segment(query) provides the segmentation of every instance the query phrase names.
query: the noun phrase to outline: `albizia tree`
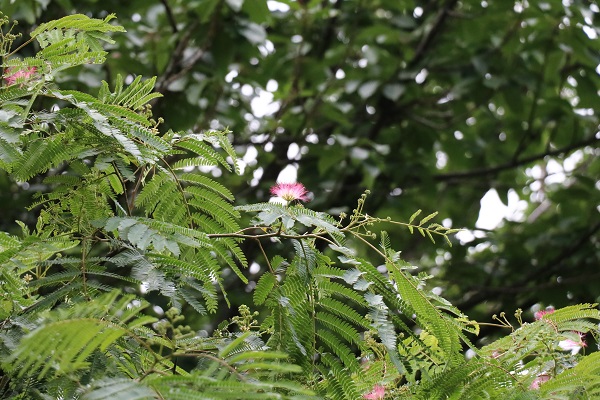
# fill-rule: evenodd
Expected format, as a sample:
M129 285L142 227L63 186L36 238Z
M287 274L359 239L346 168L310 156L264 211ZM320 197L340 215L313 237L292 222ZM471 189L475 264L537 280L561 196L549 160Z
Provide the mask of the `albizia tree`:
M270 191L281 200L238 205L232 191L214 171L218 168L225 176L243 173L227 129L162 130L165 121L153 118L150 103L161 95L153 91L156 79L117 75L94 91L76 90L65 83L69 70L80 72L104 64L107 54L102 48L124 29L112 22L114 15L98 20L78 13L39 25L19 47L7 17L2 18L1 53L4 80L0 89L0 167L19 192L29 190L35 193L25 212L28 222L9 222L10 232L0 232L0 340L1 369L0 394L10 398L150 399L267 398L397 399L494 398L596 398L600 393L600 352L589 352L599 333L600 312L595 304L578 304L537 314L534 319L516 309L514 317L501 313L480 322L472 320L428 285L429 276L405 260L385 229L402 229L431 241L444 243L455 231L435 222L436 215L415 211L404 221L370 215L368 190L358 197L353 209L335 215L317 210L306 187L300 183L278 183ZM223 320L217 310L231 306L224 281L234 279L250 287L251 297ZM248 280L246 250L261 254L265 265L253 286ZM479 346L472 343L483 325L505 328L502 338ZM212 323L210 332L190 326L199 314Z
M598 4L590 1L452 0L146 0L142 1L98 0L15 1L0 0L0 10L20 22L14 31L24 35L14 43L19 47L40 24L75 13L101 19L114 12L127 32L112 36L109 54L104 64L66 70L56 78L62 88L96 94L103 80L113 84L120 74L128 84L137 76L157 76L155 90L164 95L151 101L159 132L226 130L239 158L240 174L227 174L225 168L215 167L209 171L236 196L237 205L269 200L269 190L282 174L300 181L315 195L309 207L334 214L351 212L358 197L369 188L369 214L405 221L419 208L428 214L438 211L441 225L468 230L452 239L453 247L434 245L394 224L386 227L393 243L402 243L403 257L431 275L437 291L479 320L505 310L521 308L530 315L548 306L560 307L600 299L599 248L600 214L598 135L600 100ZM31 226L36 222L23 212L35 190L18 190L6 175L0 175L0 201L7 205L0 227L10 231L16 218ZM222 283L230 293L230 301L237 305L250 301L251 287L268 267L259 247L241 244L250 266L247 286L230 274ZM19 57L33 57L39 48L34 44L20 48ZM38 96L36 107L50 110L54 101ZM491 341L498 330L486 326L482 336ZM353 245L362 257L366 248L354 240ZM479 218L482 201L489 221ZM230 318L232 314L222 308L219 317ZM30 186L42 191L40 178ZM197 319L197 327L211 322L207 319Z

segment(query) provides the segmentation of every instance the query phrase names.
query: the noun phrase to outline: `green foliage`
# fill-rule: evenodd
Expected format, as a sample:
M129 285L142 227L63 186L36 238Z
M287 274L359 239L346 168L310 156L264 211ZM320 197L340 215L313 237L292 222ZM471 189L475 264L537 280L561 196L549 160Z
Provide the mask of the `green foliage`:
M117 300L118 292L114 291L105 295L97 295L91 304L79 303L68 309L61 309L47 315L44 321L39 322L38 328L26 334L21 340L19 345L3 365L5 369L19 377L26 375L37 375L37 380L47 376L51 371L58 375L68 374L78 369L89 368L88 358L96 351L104 352L120 338L127 333L127 329L155 320L136 316L144 307L131 307L134 296L124 296Z
M592 369L579 372L572 365L579 365L574 359L572 354L561 352L560 341L570 337L575 339L571 323L577 321L582 324L578 332L582 334L589 332L597 333L597 323L580 319L584 315L589 319L598 321L599 317L597 305L583 305L557 310L557 316L549 315L533 323L525 323L516 329L509 335L482 348L478 355L449 371L439 374L419 387L416 398L439 399L448 398L450 393L457 398L467 398L478 397L482 392L493 398L508 396L508 398L546 398L550 396L558 398L572 398L577 393L586 398L594 398L596 387L596 377L590 378L594 373ZM530 391L535 380L541 377L548 378L538 383L540 397L534 396ZM589 360L596 359L596 352L581 359Z
M43 187L27 210L37 217L31 225L19 221L20 233L0 232L0 284L4 295L0 301L1 396L13 398L149 399L300 398L358 399L362 397L434 399L453 398L593 398L598 395L598 352L581 356L585 334L598 338L600 315L596 304L578 304L556 310L531 323L523 322L521 311L516 313L518 327L513 327L504 314L493 318L511 333L480 348L471 343L482 327L428 287L429 273L419 272L393 248L391 236L381 228L400 226L434 240L434 235L445 238L457 231L433 222L434 212L416 222L420 209L406 223L365 214L366 192L348 218L344 213L338 219L298 204L257 203L234 206L233 191L203 171L242 173L228 131L160 131L162 120L153 121L149 103L160 96L153 92L155 79L132 78L128 86L119 74L113 90L103 81L97 95L61 87L60 73L66 69L105 61L102 43L114 43L106 34L124 29L109 23L113 16L100 20L77 14L41 25L30 33L40 46L34 57L15 58L12 35L2 35L3 66L11 68L0 91L0 166L14 181ZM243 303L231 318L222 318L222 305L232 306L226 287L228 275L251 288L243 245L256 245L267 268L254 284L253 308ZM206 314L213 320L212 333L190 327ZM32 73L20 81L8 82L14 68ZM244 9L256 18L266 18L263 9ZM243 227L244 213L257 213L248 227ZM39 110L38 101L52 105ZM369 87L358 91L369 98Z

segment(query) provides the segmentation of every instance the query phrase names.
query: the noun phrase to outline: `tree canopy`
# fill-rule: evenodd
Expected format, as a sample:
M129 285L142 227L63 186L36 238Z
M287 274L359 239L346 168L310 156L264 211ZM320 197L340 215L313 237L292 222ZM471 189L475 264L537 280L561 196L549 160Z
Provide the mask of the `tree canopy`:
M485 346L507 332L482 324L478 337L469 321L492 321L492 315L523 309L522 319L534 320L534 313L547 307L580 307L554 317L557 324L595 317L593 306L576 306L600 301L599 131L600 47L599 7L593 1L349 0L255 0L19 1L0 0L1 12L20 23L2 37L4 71L0 140L0 200L3 206L1 253L23 277L34 254L43 254L30 290L37 291L37 300L11 298L26 310L53 307L75 287L58 290L55 284L67 282L103 292L95 309L85 311L75 303L66 321L90 317L87 333L106 345L144 325L145 320L117 318L129 300L107 289L133 290L150 305L173 308L164 329L168 337L181 313L191 330L228 331L217 323L234 318L241 331L251 330L253 314L243 308L247 303L277 311L268 291L275 288L290 297L291 310L313 310L323 325L360 327L362 322L351 310L369 310L385 351L404 344L397 358L418 344L428 348L430 359L451 355L446 366L463 374L481 365L461 364L455 356L464 348ZM332 328L317 338L327 350L319 367L357 372L359 365L345 356L363 345ZM339 252L346 262L362 264L365 281L381 289L382 300L337 287ZM282 180L302 182L311 201L303 207L269 204L271 186ZM406 323L386 314L394 307L420 315L423 333L396 343L384 335ZM309 339L288 330L278 349L296 358L280 367L294 372ZM58 37L52 21L79 13L68 24L87 24L94 17L88 34ZM304 284L326 298L320 309L309 307L291 295ZM486 227L479 218L484 196L505 204L485 211L503 221ZM453 305L442 321L456 325L446 337L430 306L446 308L440 294ZM376 384L375 378L357 389L331 380L332 391L350 398ZM48 329L38 335L51 335L64 316L59 309L44 316ZM287 268L287 256L297 274L278 289L276 271ZM376 232L384 260L373 261L373 245L365 238ZM10 359L23 365L48 370L18 351ZM436 368L419 359L409 367L436 376ZM267 227L260 239L243 236L252 225ZM376 275L377 270L390 273L395 264L394 288ZM231 361L236 344L219 348L218 357ZM432 287L425 305L410 288ZM75 271L83 253L96 271ZM572 324L559 332L588 332L592 325ZM395 290L412 292L406 304L393 301ZM400 367L400 361L392 356L372 368ZM309 260L318 271L309 278L298 260ZM433 378L420 394L433 398L437 381ZM54 277L44 275L39 266L64 268ZM272 368L283 354L260 354ZM344 276L345 283L357 290L362 278ZM331 331L347 340L347 348L336 347ZM279 241L273 254L260 243L267 239ZM171 378L156 378L153 389L168 387ZM311 394L290 383L285 389L300 396ZM350 311L332 293L337 290L349 299ZM83 362L87 349L64 357ZM270 382L259 390L278 392L278 384ZM40 89L27 104L27 86ZM284 329L292 329L307 322L299 317ZM105 321L94 320L104 310L112 310ZM45 241L62 231L66 240ZM86 282L88 272L104 278ZM147 387L134 387L144 399ZM179 269L190 272L184 279L176 275ZM345 214L349 225L336 223Z

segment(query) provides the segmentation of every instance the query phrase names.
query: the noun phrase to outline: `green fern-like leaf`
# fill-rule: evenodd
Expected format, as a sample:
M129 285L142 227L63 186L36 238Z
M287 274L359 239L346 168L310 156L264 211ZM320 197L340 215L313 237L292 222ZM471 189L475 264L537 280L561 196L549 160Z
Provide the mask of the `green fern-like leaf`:
M10 86L5 86L0 89L0 100L5 108L9 103L8 102L12 100L18 99L24 97L28 97L31 95L31 91L24 87L21 87L17 85ZM9 63L4 64L4 66L9 67ZM21 113L17 113L12 115L15 116Z
M180 275L192 277L201 282L202 289L201 293L206 303L208 310L212 312L216 311L218 305L216 301L217 295L216 290L213 283L222 281L219 275L219 265L212 257L207 256L204 252L200 251L195 253L194 262L188 262L169 256L158 254L149 254L150 259L162 265L161 269L173 275Z
M48 322L44 323L23 338L17 348L3 364L3 367L21 377L27 375L35 375L39 379L43 378L52 372L57 375L63 375L89 366L88 357L95 351L104 351L121 337L127 333L127 329L118 323L124 323L134 317L139 310L124 312L128 304L132 300L132 296L118 298L118 292L114 291L105 295L96 297L94 302L81 304L68 311L57 310Z
M41 24L29 34L31 37L36 39L43 49L54 43L51 36L58 31L68 32L71 31L80 34L85 41L85 43L95 51L101 51L102 47L101 42L114 43L106 33L113 32L123 32L126 30L121 26L109 24L109 22L116 17L112 14L108 15L104 20L94 19L82 14L74 14L59 19Z
M355 383L348 372L337 359L328 354L322 354L324 365L328 367L328 370L322 367L320 369L323 376L327 378L327 383L333 390L328 391L331 397L335 399L359 399L360 397Z
M291 376L301 371L298 366L287 362L287 355L283 353L266 349L263 342L249 331L220 341L219 350L215 355L199 359L202 367L189 374L185 373L180 376L160 376L150 378L150 385L166 398L289 398L286 394L295 395L312 395L313 393L300 385L285 379L272 379L277 374ZM203 397L195 397L197 393Z
M349 322L355 325L368 329L369 327L368 321L353 308L346 304L338 300L330 298L325 298L321 300L320 305L327 311L339 316L343 318Z
M14 164L13 174L18 179L26 181L35 175L46 171L52 167L72 158L74 155L72 151L61 142L60 137L47 140L38 140L31 143L28 148L19 158Z
M106 222L105 229L108 231L118 232L119 236L124 240L128 240L141 249L145 250L148 244L152 244L157 250L161 251L165 248L174 249L167 243L174 242L196 248L203 247L210 248L211 244L206 235L202 232L175 224L141 217L111 217ZM179 249L174 252L179 255Z
M114 92L110 91L108 83L103 81L98 97L105 103L119 105L134 110L138 110L139 109L151 100L162 96L160 93L152 93L156 80L155 77L142 82L142 76L137 76L125 89L122 75L118 74L116 79L116 83Z
M326 312L318 312L315 317L318 322L323 326L339 335L345 342L350 343L361 349L365 347L360 334L352 325L333 314Z
M554 312L550 314L545 315L544 318L554 322L561 325L566 322L571 321L578 319L592 318L597 320L600 319L600 312L598 309L598 304L584 303L586 304L580 304L569 306L559 309Z
M31 38L38 38L43 49L50 43L45 42L44 38L40 37L43 33L51 31L55 29L75 29L79 31L94 31L106 33L107 32L123 32L125 31L123 27L110 24L110 21L115 18L115 14L110 14L103 20L93 19L81 14L74 14L47 23L43 23L30 33Z
M144 187L137 196L135 200L136 206L144 208L147 216L151 215L164 197L172 201L172 196L177 196L178 188L176 182L173 177L167 174L156 174L148 181L146 183ZM181 202L177 202L177 206L181 206ZM159 219L162 215L158 215Z
M337 282L332 281L328 279L322 279L317 282L317 286L323 295L330 296L341 297L348 301L350 301L357 306L361 306L366 307L367 303L362 295L355 290L347 287ZM314 273L318 275L321 270L318 270Z
M195 187L190 187L184 191L192 196L188 201L188 205L205 214L212 216L214 220L221 224L226 232L237 232L240 228L236 221L239 217L239 214L232 208L231 204L219 196L211 192Z
M197 312L201 315L206 315L207 313L206 307L199 302L197 298L203 294L205 299L211 293L205 290L199 291L193 289L189 287L185 287L178 290L183 299ZM212 300L216 300L216 295L210 299ZM216 301L212 301L211 304L216 303Z
M187 150L196 155L198 160L204 160L207 162L201 165L213 165L215 166L220 165L229 171L231 171L231 167L223 157L218 152L201 140L193 136L189 135L174 143L175 147ZM179 161L172 165L172 169L180 169L191 165L185 163L185 159Z
M600 395L600 353L596 352L582 358L574 368L565 371L544 383L540 387L540 394L543 396L565 399L573 398L574 393L581 393L587 398L592 399Z
M56 363L56 373L63 374L79 369L89 367L86 358L96 349L103 350L109 345L125 334L124 330L113 326L100 320L91 321L87 320L70 320L57 322L45 326L29 335L20 344L28 349L26 353L18 350L14 352L9 360L20 367L21 375L39 370L38 379L42 378L49 373L51 366ZM56 353L60 353L60 357L51 357ZM32 358L31 354L36 354Z
M397 266L393 265L388 265L391 270L391 275L398 286L398 290L405 302L409 304L417 316L417 321L432 334L440 340L440 346L445 352L450 363L455 362L460 351L460 344L456 327L447 321L448 316L441 313L422 292L418 289L412 276L408 275Z
M255 305L260 305L264 304L267 298L268 298L276 284L277 278L272 273L268 272L262 275L258 282L254 292L253 298Z
M12 166L19 158L21 154L18 148L12 144L6 141L0 137L0 168L10 171L12 170ZM0 132L4 130L0 122Z
M117 378L108 378L95 382L82 393L82 400L140 400L155 399L157 395L155 391L150 388L143 383L133 379Z
M198 174L183 174L179 177L181 181L195 184L210 190L224 198L229 201L233 201L234 197L230 190L221 184L205 176Z
M513 376L498 365L484 363L479 360L472 360L450 370L446 370L432 377L426 381L419 387L415 397L422 400L456 398L480 398L484 397L497 398L501 395L505 395L515 391L524 392L523 388L519 389L518 382Z
M316 332L316 336L321 340L323 345L339 358L342 362L345 368L352 372L358 372L360 367L357 360L352 351L344 342L339 339L341 338L332 332L325 329L318 329Z

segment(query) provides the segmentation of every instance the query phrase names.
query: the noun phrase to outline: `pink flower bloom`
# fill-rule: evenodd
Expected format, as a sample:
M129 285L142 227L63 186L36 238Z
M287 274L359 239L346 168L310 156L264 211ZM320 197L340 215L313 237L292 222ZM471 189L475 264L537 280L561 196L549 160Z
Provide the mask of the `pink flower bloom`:
M36 73L36 67L27 67L23 69L11 68L7 68L5 76L6 81L8 85L12 85L16 83L21 82L21 83L30 78Z
M288 202L295 200L309 201L307 194L307 190L302 183L278 183L270 189L271 194L279 197Z
M550 314L551 314L556 310L552 307L549 307L545 310L541 310L534 313L534 316L536 320L538 320L542 319L545 315Z
M385 394L385 387L381 385L375 385L373 389L370 393L363 395L363 398L373 400L380 400L384 398Z
M532 389L539 389L540 385L550 379L550 376L546 374L540 374L534 379L529 388Z
M558 345L561 349L571 351L571 355L577 354L582 347L587 347L587 344L584 339L583 339L585 335L579 332L575 332L577 333L579 337L579 341L571 340L573 339L566 339L559 342Z

